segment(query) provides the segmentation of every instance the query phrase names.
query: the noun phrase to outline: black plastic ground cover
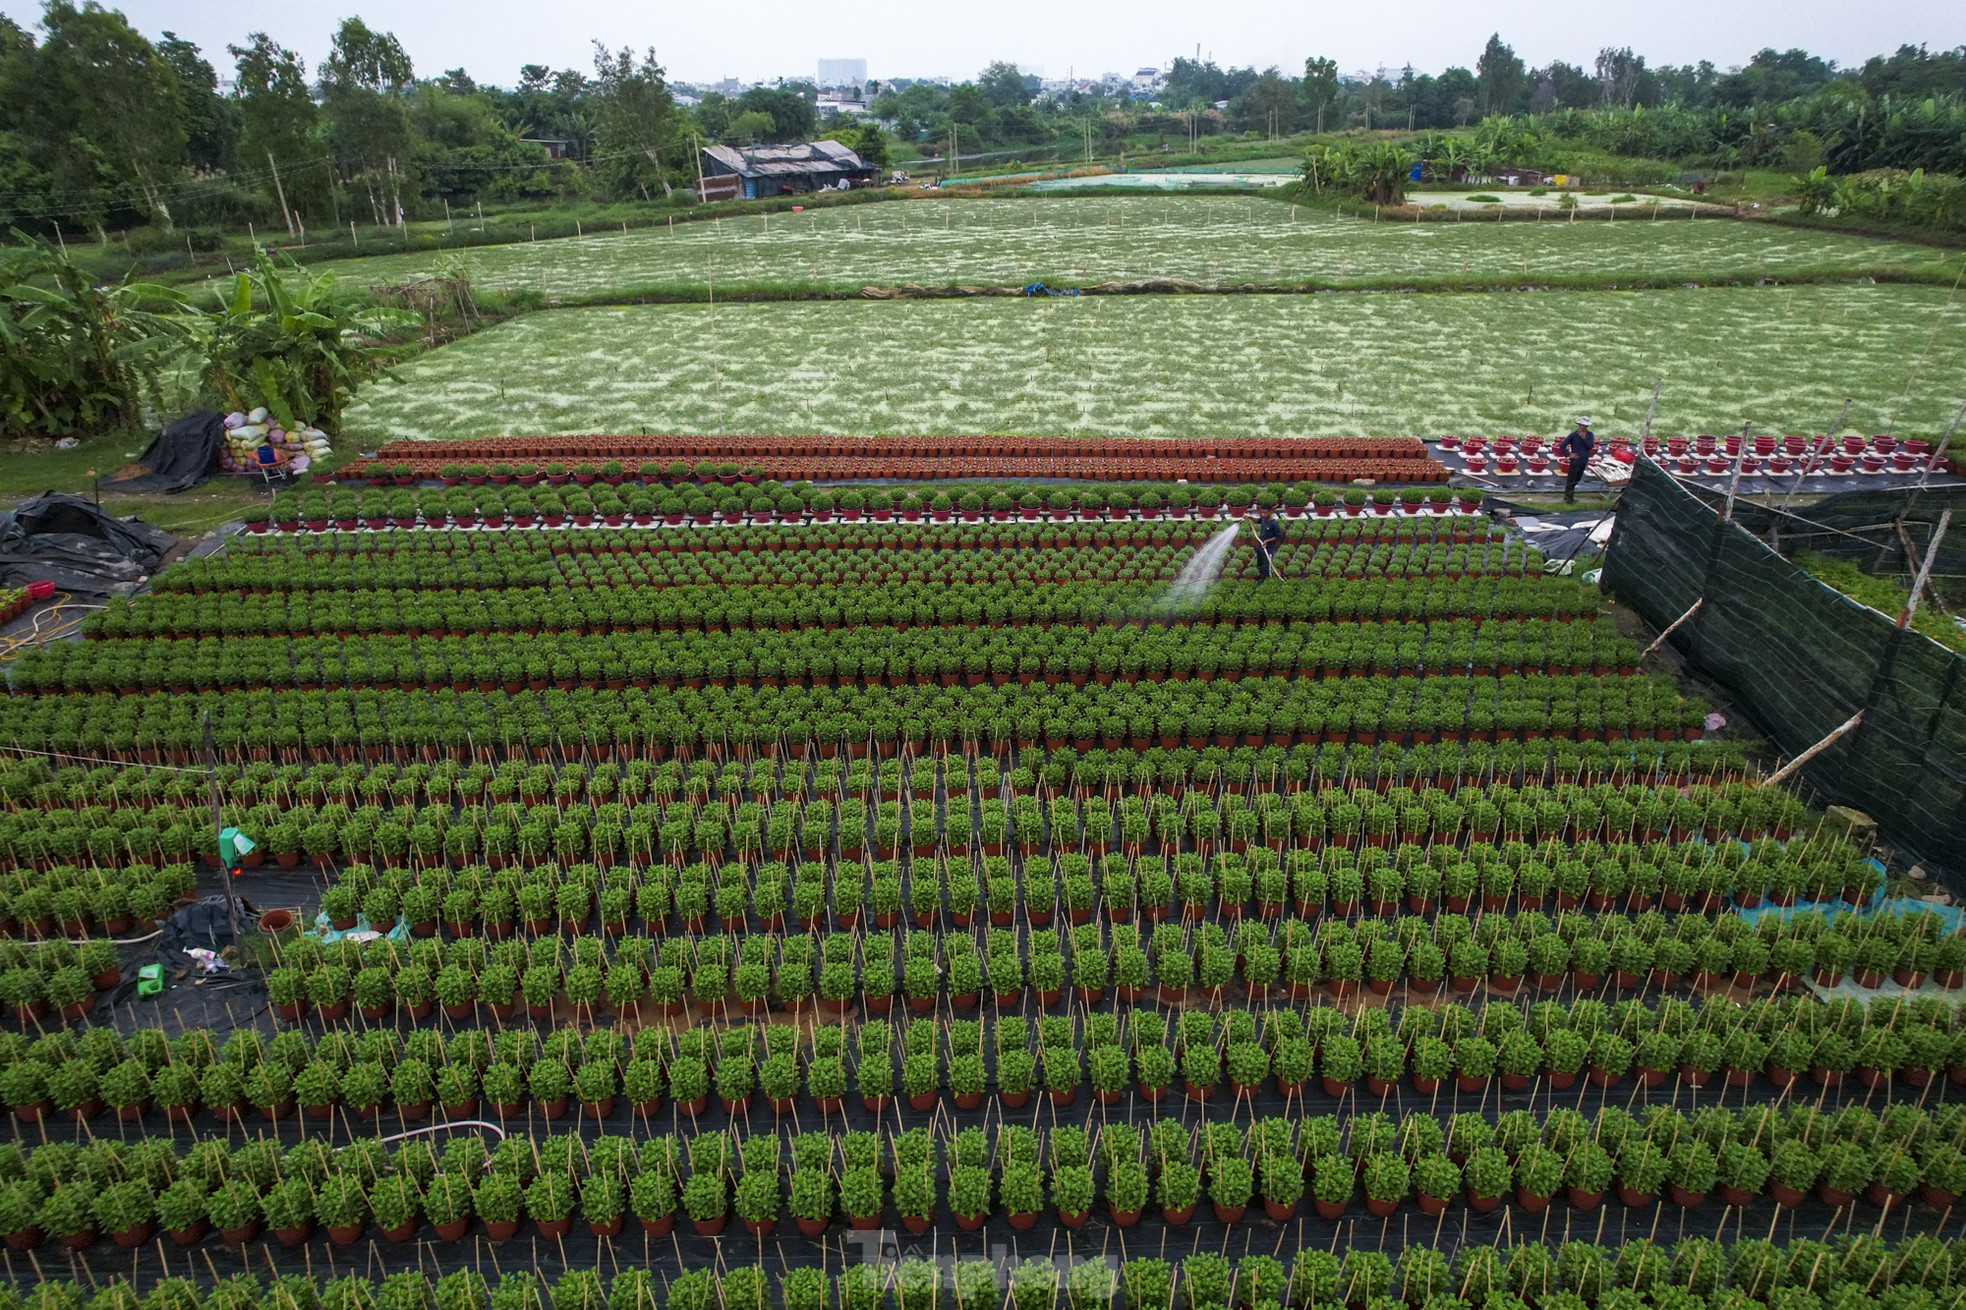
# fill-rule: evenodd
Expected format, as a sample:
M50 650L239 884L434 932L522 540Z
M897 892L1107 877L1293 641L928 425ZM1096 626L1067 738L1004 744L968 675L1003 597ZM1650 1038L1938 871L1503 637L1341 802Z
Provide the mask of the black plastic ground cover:
M52 580L60 590L97 595L133 585L156 570L177 540L169 533L140 521L117 519L105 513L88 497L63 493L45 493L0 516L0 582L19 586L35 580Z
M1696 670L1724 686L1783 751L1792 755L1809 748L1862 709L1863 724L1803 767L1808 780L1831 801L1856 806L1878 819L1893 845L1930 868L1966 875L1966 680L1961 657L1815 580L1737 522L1722 524L1715 508L1642 460L1621 504L1606 560L1605 586L1661 630L1703 599L1701 611L1668 639Z

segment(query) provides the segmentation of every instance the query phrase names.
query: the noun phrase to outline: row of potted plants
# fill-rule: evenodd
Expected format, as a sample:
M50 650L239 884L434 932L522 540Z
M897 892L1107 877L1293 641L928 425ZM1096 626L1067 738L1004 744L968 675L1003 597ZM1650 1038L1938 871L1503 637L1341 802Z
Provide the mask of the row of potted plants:
M1243 921L1232 935L1219 924L1083 927L1066 932L991 927L978 936L917 931L785 935L745 931L689 937L563 938L420 940L417 954L295 950L267 979L277 1011L293 1020L314 1009L331 1023L358 1009L377 1022L400 1009L420 1018L442 1005L454 1020L511 1018L523 1005L532 1016L677 1013L693 1001L703 1013L764 1013L773 1006L887 1011L900 996L917 1012L974 1010L988 991L999 1014L1015 1011L1028 999L1041 1011L1072 997L1082 1006L1153 999L1178 1006L1198 987L1206 998L1333 995L1405 990L1407 994L1538 991L1633 992L1690 982L1702 988L1788 986L1806 978L1835 984L1854 958L1859 986L1891 976L1960 986L1960 938L1931 916L1801 916L1792 924L1770 919L1752 926L1736 916L1549 916L1528 912L1514 916L1367 919L1356 924Z
M944 1204L960 1229L975 1231L999 1214L1018 1230L1053 1212L1068 1229L1084 1226L1098 1201L1117 1227L1133 1226L1150 1206L1167 1225L1186 1225L1205 1196L1219 1222L1237 1223L1259 1197L1272 1221L1291 1219L1307 1189L1320 1219L1339 1220L1362 1190L1370 1215L1388 1219L1409 1203L1434 1216L1462 1198L1477 1214L1510 1205L1537 1214L1559 1197L1581 1211L1596 1208L1614 1184L1623 1205L1649 1209L1663 1197L1689 1211L1713 1199L1741 1208L1768 1196L1787 1207L1813 1196L1830 1206L1951 1206L1966 1183L1960 1116L1900 1108L1883 1122L1866 1110L1706 1110L1693 1119L1656 1107L1639 1116L1608 1106L1593 1120L1575 1110L1509 1112L1492 1125L1475 1115L1435 1116L1267 1117L1242 1126L1158 1118L1145 1133L1126 1123L1036 1129L1014 1125L878 1133L803 1131L786 1139L777 1131L599 1139L452 1136L440 1152L425 1142L388 1148L370 1138L332 1152L314 1140L283 1150L266 1139L229 1150L213 1141L182 1158L155 1140L130 1151L45 1147L0 1159L0 1237L19 1252L50 1238L78 1250L105 1234L129 1248L164 1234L183 1247L212 1232L229 1243L251 1242L264 1228L283 1246L305 1243L318 1226L344 1246L374 1226L385 1240L403 1241L428 1222L438 1240L458 1241L477 1218L493 1241L514 1236L522 1218L547 1237L564 1236L578 1215L599 1238L621 1236L630 1214L650 1237L668 1235L680 1209L701 1236L721 1234L733 1209L754 1237L775 1234L787 1209L805 1237L820 1236L837 1218L867 1230L883 1225L891 1206L910 1230L924 1229Z
M243 597L175 592L113 601L84 625L87 637L236 635L323 632L341 634L526 632L741 631L891 627L1075 625L1090 629L1135 630L1164 623L1194 624L1381 623L1444 619L1574 618L1597 613L1595 592L1570 579L1540 576L1446 579L1337 579L1222 582L1197 601L1173 595L1159 582L955 583L930 588L906 583L852 584L794 590L702 586L438 591L408 588L379 591L307 591Z
M1050 747L1252 746L1330 741L1362 744L1446 735L1506 739L1537 734L1583 740L1698 738L1705 710L1664 677L1607 678L1511 675L1492 679L1352 679L1335 682L1256 680L1072 687L1042 684L976 687L666 689L660 692L587 689L578 696L541 692L302 690L7 698L0 706L0 738L27 750L55 750L129 762L188 764L203 751L207 723L221 759L340 759L357 746L368 760L462 758L483 750L550 761L576 752L601 760L623 749L658 757L781 742L792 752L883 756L931 744L988 743L993 752L1043 743Z
M970 1310L1215 1310L1356 1305L1386 1310L1401 1304L1459 1307L1497 1302L1553 1310L1577 1310L1611 1298L1634 1309L1681 1310L1714 1303L1750 1309L1796 1304L1950 1303L1956 1295L1953 1257L1945 1240L1923 1234L1897 1240L1861 1233L1779 1244L1767 1238L1592 1241L1464 1243L1452 1249L1414 1242L1390 1253L1353 1242L1343 1252L1305 1243L1286 1259L1258 1252L1235 1258L1200 1250L1173 1262L1157 1256L1105 1259L922 1256L846 1264L835 1276L817 1264L776 1270L736 1261L728 1248L711 1264L685 1268L665 1284L655 1270L635 1265L566 1269L553 1278L523 1263L487 1274L466 1266L436 1276L414 1267L382 1277L284 1275L276 1283L240 1273L207 1290L190 1279L167 1280L172 1302L184 1310L279 1310L301 1293L410 1310L523 1310L604 1305L623 1310ZM137 1310L149 1298L132 1279L97 1275L87 1280L40 1277L31 1291L53 1305L99 1304L105 1310Z
M107 939L93 938L77 944L59 936L29 944L15 940L0 940L0 999L23 1026L34 1026L46 1021L77 1021L94 1011L100 994L114 989L122 981L121 960L116 946Z
M781 533L756 549L728 541L729 532L672 541L660 533L636 533L647 547L590 553L548 550L558 539L528 535L489 538L528 547L503 553L364 553L318 549L342 541L431 541L431 537L283 537L264 544L286 548L281 555L245 555L197 560L165 590L199 596L414 586L452 592L521 586L761 586L837 586L843 582L907 582L940 586L954 582L1031 582L1172 580L1193 554L1187 543L1118 549L1114 540L1058 548L1031 529L967 531L942 550L899 533L857 533L844 550L818 545L810 533ZM1503 538L1468 544L1459 532L1452 541L1409 541L1392 546L1366 539L1321 545L1281 545L1271 554L1278 573L1291 578L1464 578L1468 576L1525 576L1541 565L1541 555ZM1241 553L1226 563L1223 577L1255 576L1253 555Z
M761 480L859 481L876 479L917 481L1031 478L1109 482L1147 481L1158 483L1239 483L1259 479L1344 483L1366 478L1381 483L1446 483L1446 469L1423 454L1419 456L1321 457L1315 454L1260 458L1228 456L1156 457L1150 455L1100 458L1071 453L1006 456L949 456L890 454L847 456L796 454L754 456L751 463ZM406 486L421 478L465 477L464 464L427 456L416 459L354 459L333 470L339 481L365 480L371 486ZM590 464L546 465L544 477L550 484L556 476L601 482L604 464ZM626 478L625 464L615 476ZM638 481L645 464L635 469Z
M1881 1090L1896 1076L1911 1090L1966 1081L1966 1048L1958 1005L1925 998L1823 1004L1804 997L1746 1004L1635 1001L1423 1006L1348 1012L1333 1005L1163 1013L1149 1009L1036 1017L875 1019L803 1029L785 1021L670 1031L665 1027L568 1029L498 1028L327 1028L317 1037L289 1027L270 1039L190 1030L177 1039L57 1030L33 1039L0 1033L0 1094L19 1120L158 1117L202 1131L205 1114L219 1124L348 1117L418 1123L440 1112L445 1119L654 1118L669 1101L695 1123L716 1106L735 1120L764 1111L789 1120L838 1112L850 1094L871 1113L973 1112L990 1100L1009 1113L1043 1097L1056 1109L1074 1104L1089 1080L1092 1099L1108 1107L1133 1094L1152 1104L1176 1097L1235 1116L1275 1087L1292 1106L1369 1097L1404 1102L1404 1084L1434 1105L1443 1093L1480 1110L1492 1085L1508 1092L1634 1083L1634 1101L1709 1085L1752 1088L1757 1077L1834 1089L1850 1078Z
M1543 904L1685 908L1738 894L1750 909L1762 900L1865 900L1883 880L1848 844L1792 803L1768 805L1697 785L1661 796L1642 787L1444 794L1320 791L1236 793L1205 791L1090 797L946 793L922 795L644 801L635 805L567 793L422 804L384 798L238 805L230 812L283 854L416 865L590 862L605 867L714 858L741 862L951 856L1123 856L1165 863L1178 854L1288 857L1290 877L1253 888L1269 914L1294 898L1308 914L1324 908L1326 888L1295 889L1295 876L1352 851L1361 878L1398 866L1368 898L1379 906L1403 900L1418 914L1443 897L1466 903L1478 891L1493 909L1519 894L1531 909ZM161 803L110 812L58 810L0 813L0 850L17 863L148 861L177 851L196 806ZM1130 915L1137 887L1102 900ZM1688 849L1686 841L1742 842L1742 849ZM1136 902L1143 911L1166 907L1166 896L1149 895ZM1365 887L1332 896L1337 905L1356 905ZM1619 867L1594 869L1608 855ZM1533 852L1542 865L1522 869Z
M712 915L729 928L844 925L967 926L987 913L998 926L1089 920L1296 918L1481 910L1712 911L1729 905L1864 904L1881 881L1838 833L1819 829L1812 839L1704 848L1614 833L1608 843L1556 830L1540 839L1457 845L1451 839L1390 845L1286 836L1273 845L1237 837L1256 810L1228 807L1226 824L1211 811L1210 835L1186 850L1180 834L1196 817L1175 814L1154 850L1140 848L1145 811L1086 802L1084 825L1071 798L1054 799L1048 819L993 800L978 829L972 829L963 796L944 801L941 823L962 825L963 836L938 832L933 802L916 799L904 817L899 802L825 801L696 808L680 801L630 812L606 802L590 811L501 803L488 809L395 811L338 804L242 815L280 864L351 862L330 894L330 918L347 919L379 880L367 862L381 859L388 901L370 917L391 923L400 911L418 932L508 932L513 923L583 926L595 915L613 932L638 919L650 931L701 931ZM0 923L39 933L50 902L32 887L0 898ZM7 815L0 823L8 848L29 868L36 847ZM1301 821L1302 804L1281 813Z
M727 526L997 523L1112 524L1233 520L1272 509L1292 518L1468 514L1480 508L1483 492L1432 487L1315 490L1311 480L1344 481L1370 472L1337 476L1348 464L1324 462L1299 466L1309 476L1287 487L1281 478L1261 486L1242 482L1252 470L1214 466L1192 488L1171 477L1142 489L1013 483L956 490L816 487L809 482L764 481L759 485L616 489L522 485L413 489L419 478L437 475L437 465L367 479L373 490L299 491L277 496L269 510L250 510L245 516L250 532L310 533L479 527L549 528ZM1412 464L1382 482L1439 483L1438 466ZM820 480L853 481L859 471Z
M1518 789L1587 787L1608 826L1616 816L1614 796L1638 806L1667 799L1662 786L1701 802L1723 798L1739 807L1739 820L1791 832L1815 827L1808 811L1788 791L1744 785L1747 761L1738 743L1720 740L1665 744L1544 741L1493 743L1451 741L1413 746L1339 744L1132 751L1030 749L1007 755L924 750L874 759L821 759L755 751L752 758L559 760L369 762L360 758L325 763L221 763L206 776L109 764L60 764L38 756L0 755L0 811L153 809L208 798L209 783L216 782L229 820L251 806L270 805L275 813L310 804L452 805L507 801L639 805L685 799L697 804L915 797L1029 794L1047 803L1063 795L1117 807L1129 796L1246 795L1261 809L1265 793L1280 793L1292 806L1301 790L1350 796L1361 803L1374 792L1402 809L1457 798L1463 805Z
M15 694L197 688L368 686L542 689L560 683L638 687L898 685L935 678L945 686L1042 682L1073 685L1252 678L1429 677L1634 672L1640 649L1606 620L1477 622L1463 618L1428 624L1209 626L1093 630L858 627L835 633L560 634L550 647L513 631L467 636L334 636L240 635L170 643L107 639L39 646L16 661L12 677Z
M891 522L878 532L821 525L728 528L714 533L665 534L600 529L538 535L433 532L239 538L223 554L179 562L158 577L158 591L263 591L341 586L414 585L453 590L485 585L543 584L558 572L577 577L593 567L632 566L651 580L683 582L761 568L766 559L793 570L838 568L856 579L887 569L925 578L936 568L1025 569L1033 577L1066 577L1108 565L1132 566L1144 576L1166 560L1181 561L1216 531L1196 523L1158 523L1146 534L1016 523L948 527ZM1369 517L1310 521L1293 528L1278 557L1295 574L1482 572L1523 569L1541 554L1476 517Z
M426 458L501 460L661 459L669 464L669 476L728 476L720 465L727 459L802 454L832 457L881 453L904 457L975 455L1000 457L1075 454L1090 458L1179 457L1290 458L1306 452L1345 458L1425 458L1425 443L1418 438L1317 437L1313 438L1131 438L1012 436L995 435L883 437L782 435L645 435L511 436L434 441L401 440L383 444L375 454L379 460Z
M31 858L0 874L0 936L84 938L96 934L113 938L127 936L137 924L150 925L165 917L176 902L189 897L195 888L195 871L189 863L162 865L100 861L82 865L62 864L39 870Z

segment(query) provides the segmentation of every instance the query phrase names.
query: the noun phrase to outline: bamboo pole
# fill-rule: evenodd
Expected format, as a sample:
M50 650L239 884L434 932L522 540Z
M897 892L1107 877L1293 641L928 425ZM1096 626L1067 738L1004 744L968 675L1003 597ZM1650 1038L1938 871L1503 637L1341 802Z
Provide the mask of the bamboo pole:
M1657 638L1641 652L1641 659L1651 655L1660 648L1671 635L1694 616L1703 606L1705 597L1694 600L1693 605L1661 632Z
M1896 621L1896 626L1900 631L1908 627L1915 613L1922 589L1926 586L1937 557L1939 546L1949 526L1953 510L1949 507L1942 513L1927 547L1926 554L1913 581L1907 601Z
M1762 787L1773 787L1860 725L1864 717L1864 712L1860 710L1826 736L1763 780Z

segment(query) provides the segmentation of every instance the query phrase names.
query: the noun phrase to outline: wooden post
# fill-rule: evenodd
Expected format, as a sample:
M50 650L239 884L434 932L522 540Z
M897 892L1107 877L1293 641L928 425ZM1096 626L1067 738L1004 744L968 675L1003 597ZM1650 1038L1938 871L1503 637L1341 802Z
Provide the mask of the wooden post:
M1659 377L1655 381L1655 386L1645 419L1642 425L1641 436L1641 441L1649 439L1651 426L1662 390L1663 378Z
M1860 710L1822 739L1798 755L1764 780L1761 786L1768 787L1776 785L1837 741L1860 725L1864 717L1864 712Z
M1746 423L1743 427L1733 473L1730 479L1721 521L1723 523L1731 522L1731 517L1737 494L1738 485L1751 439L1751 423Z
M276 161L270 149L266 153L276 189L276 196L287 223L290 239L294 234L294 221L286 200Z
M216 773L218 763L212 738L210 710L206 710L202 717L203 751L208 772L208 790L213 826L214 850L220 855L220 872L227 911L228 925L235 947L241 944L237 902L232 884L233 877L221 841L224 825Z
M1847 397L1830 429L1818 440L1813 451L1804 459L1794 482L1790 487L1777 507L1778 511L1785 512L1800 488L1813 462L1823 457L1834 448L1835 434L1841 428L1853 402Z
M1925 557L1920 566L1911 587L1908 599L1895 622L1900 631L1908 627L1915 612L1922 589L1926 586L1937 557L1939 546L1949 526L1952 511L1949 506L1942 513L1927 547Z
M1663 630L1655 640L1642 651L1641 659L1652 654L1661 647L1670 636L1674 632L1691 619L1703 607L1705 597L1701 597L1694 602L1692 606Z

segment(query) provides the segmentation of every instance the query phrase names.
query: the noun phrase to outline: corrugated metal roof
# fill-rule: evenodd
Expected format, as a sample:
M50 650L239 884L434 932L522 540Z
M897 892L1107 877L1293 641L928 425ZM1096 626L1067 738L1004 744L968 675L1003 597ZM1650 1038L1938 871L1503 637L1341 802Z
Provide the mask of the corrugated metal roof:
M823 174L863 171L869 168L854 152L834 140L816 142L740 147L713 145L704 147L704 154L730 170L745 176L777 176Z

